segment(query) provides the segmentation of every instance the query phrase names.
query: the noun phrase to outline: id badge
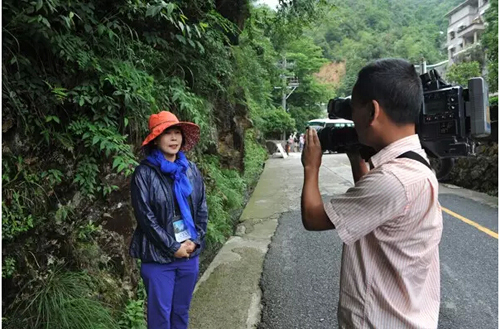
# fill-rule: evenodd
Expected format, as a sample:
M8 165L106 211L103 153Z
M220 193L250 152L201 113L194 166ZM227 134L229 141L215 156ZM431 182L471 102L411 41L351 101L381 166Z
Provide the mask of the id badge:
M181 218L175 218L173 222L174 231L175 235L175 238L177 242L181 243L191 238L184 220Z

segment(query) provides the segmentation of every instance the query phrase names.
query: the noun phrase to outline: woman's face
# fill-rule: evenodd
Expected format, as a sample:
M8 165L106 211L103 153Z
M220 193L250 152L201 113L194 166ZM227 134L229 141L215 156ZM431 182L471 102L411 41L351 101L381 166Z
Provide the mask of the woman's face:
M167 156L175 156L179 151L182 145L183 139L181 129L177 127L173 127L167 129L157 138L156 145L160 151L161 151Z

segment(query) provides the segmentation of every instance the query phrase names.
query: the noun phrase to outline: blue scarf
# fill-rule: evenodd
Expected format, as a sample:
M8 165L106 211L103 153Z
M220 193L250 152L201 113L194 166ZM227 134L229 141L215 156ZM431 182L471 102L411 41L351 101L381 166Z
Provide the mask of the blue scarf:
M188 197L192 192L192 186L186 174L189 164L183 152L178 152L176 162L171 162L166 160L162 152L158 149L154 149L146 159L152 164L159 167L163 173L169 174L174 181L174 193L180 209L182 217L190 235L192 240L197 239L197 234L188 201Z

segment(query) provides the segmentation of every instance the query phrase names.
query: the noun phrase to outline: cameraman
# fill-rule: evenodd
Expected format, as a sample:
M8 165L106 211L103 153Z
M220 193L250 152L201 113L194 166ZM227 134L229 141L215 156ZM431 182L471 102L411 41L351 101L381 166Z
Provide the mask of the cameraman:
M375 149L376 153L370 160L370 171L358 151L350 150L347 154L351 164L355 185L344 194L335 197L324 205L318 185L319 169L321 165L322 151L316 130L308 129L303 155L304 177L301 205L303 226L308 230L317 231L335 229L344 243L342 256L338 318L339 328L426 328L437 328L440 302L440 271L438 246L441 240L442 226L442 216L438 196L438 181L426 163L426 155L415 132L415 125L423 100L422 84L412 64L400 59L382 59L368 65L360 71L352 93L352 116L360 142ZM413 158L399 157L409 151L413 151Z

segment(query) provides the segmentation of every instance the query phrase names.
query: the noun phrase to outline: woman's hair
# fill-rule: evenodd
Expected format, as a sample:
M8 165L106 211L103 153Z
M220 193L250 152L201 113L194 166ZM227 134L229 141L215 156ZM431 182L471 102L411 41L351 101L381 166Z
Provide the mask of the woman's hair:
M182 137L181 149L183 148L186 142L185 135L181 127L179 126L173 126L166 129L159 135L153 140L149 142L149 143L142 147L142 150L144 154L146 157L150 155L151 154L153 150L157 148L154 142L160 137L167 131L170 129L176 128L180 129Z

